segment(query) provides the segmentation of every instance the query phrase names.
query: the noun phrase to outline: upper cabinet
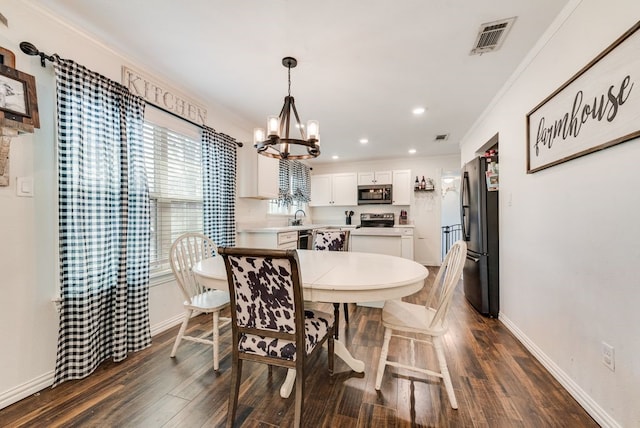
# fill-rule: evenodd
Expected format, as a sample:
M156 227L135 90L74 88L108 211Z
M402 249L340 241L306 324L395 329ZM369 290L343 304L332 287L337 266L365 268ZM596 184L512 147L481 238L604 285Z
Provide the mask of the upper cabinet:
M239 162L239 197L245 198L268 199L277 199L279 187L279 163L278 159L266 157L258 154L254 151L247 153L243 153L242 162Z
M338 173L336 174L320 174L311 176L311 200L309 206L353 206L357 205L357 189L358 181L356 173Z
M374 172L358 172L358 185L375 185L392 184L393 176L392 171L378 171Z
M394 170L392 173L392 205L411 205L411 170Z

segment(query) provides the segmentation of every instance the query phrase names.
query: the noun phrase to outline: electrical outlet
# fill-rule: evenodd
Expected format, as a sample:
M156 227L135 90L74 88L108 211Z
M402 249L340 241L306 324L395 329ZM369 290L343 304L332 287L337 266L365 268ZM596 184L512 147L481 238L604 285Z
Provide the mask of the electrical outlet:
M611 371L615 371L615 359L614 348L610 345L605 342L602 342L602 361L604 365L608 367Z

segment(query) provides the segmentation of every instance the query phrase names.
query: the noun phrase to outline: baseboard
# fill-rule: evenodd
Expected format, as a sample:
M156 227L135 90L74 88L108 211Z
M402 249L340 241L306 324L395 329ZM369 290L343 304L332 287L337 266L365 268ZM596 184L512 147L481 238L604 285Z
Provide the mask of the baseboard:
M54 380L54 371L50 371L28 382L8 390L0 394L0 410L20 400L38 392L52 385Z
M507 317L503 313L499 313L499 319L505 326L529 351L573 397L601 427L620 428L622 427L568 375L531 340Z
M181 313L173 317L163 321L150 327L150 332L152 337L165 331L179 324L183 321L184 313Z
M8 390L0 394L0 410L27 397L53 385L55 371L51 371L37 377L30 381ZM165 331L181 323L183 319L184 314L180 314L163 321L151 327L150 330L152 337Z

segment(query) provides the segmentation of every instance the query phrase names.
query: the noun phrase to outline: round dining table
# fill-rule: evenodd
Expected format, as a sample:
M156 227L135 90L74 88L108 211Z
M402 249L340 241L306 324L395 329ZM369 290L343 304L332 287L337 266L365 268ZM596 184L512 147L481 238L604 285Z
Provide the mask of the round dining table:
M427 268L412 260L383 254L356 252L297 250L303 287L303 297L305 301L332 303L359 303L397 299L417 292L423 288L428 272ZM209 288L228 290L227 276L223 258L216 256L202 261L193 266L193 271L201 284ZM339 357L353 370L360 373L365 369L363 361L355 359L340 340L334 340L334 354ZM295 369L290 369L280 391L281 397L288 397L295 381Z

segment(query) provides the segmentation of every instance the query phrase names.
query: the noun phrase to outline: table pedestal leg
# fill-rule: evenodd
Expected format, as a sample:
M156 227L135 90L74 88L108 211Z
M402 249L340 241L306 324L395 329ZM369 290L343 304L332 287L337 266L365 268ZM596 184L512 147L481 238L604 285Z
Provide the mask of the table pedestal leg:
M338 340L334 340L334 355L340 358L354 371L360 373L364 372L364 362L353 357L342 342ZM295 382L296 370L294 369L288 369L286 377L280 390L280 394L282 398L288 398L293 388Z

